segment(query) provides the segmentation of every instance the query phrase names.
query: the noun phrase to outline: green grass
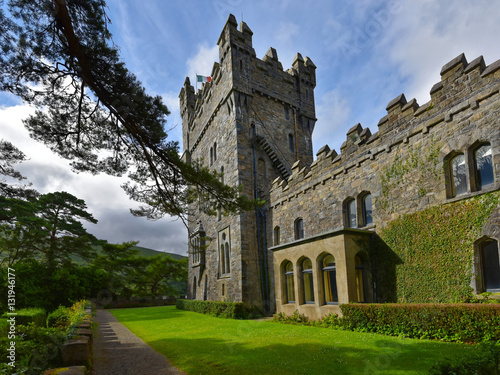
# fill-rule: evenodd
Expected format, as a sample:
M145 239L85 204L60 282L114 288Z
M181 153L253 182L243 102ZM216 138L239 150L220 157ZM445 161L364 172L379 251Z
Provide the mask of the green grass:
M174 306L111 310L118 320L155 349L168 358L173 364L189 374L257 374L261 375L298 374L425 374L431 366L439 360L456 356L462 356L475 350L473 346L422 340L403 339L375 334L361 333L314 327L286 325L267 321L251 321L222 319L192 312L177 310Z

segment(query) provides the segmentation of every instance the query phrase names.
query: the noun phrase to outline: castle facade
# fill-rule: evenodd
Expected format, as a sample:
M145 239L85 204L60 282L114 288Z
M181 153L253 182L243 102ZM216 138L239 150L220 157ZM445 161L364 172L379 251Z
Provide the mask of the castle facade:
M313 158L312 135L315 125L314 89L316 84L315 66L312 60L297 53L290 69L284 71L273 47L260 59L256 57L252 44L252 31L243 21L239 27L231 14L219 38L219 63L214 63L211 83L205 83L197 93L187 78L179 96L183 127L183 143L186 159L201 161L221 175L227 185L241 187L244 195L265 200L266 205L255 211L229 215L209 216L193 205L189 229L189 299L238 301L271 312L292 313L296 310L312 318L339 312L339 303L393 301L382 287L387 273L380 265L379 234L399 218L421 212L431 207L455 204L500 191L500 60L486 67L482 56L469 63L463 54L443 66L440 81L431 88L431 101L420 107L414 98L408 102L403 94L388 102L387 113L378 123L378 131L374 133L358 124L350 129L339 153L324 145ZM500 291L500 268L498 243L500 239L500 207L498 203L485 218L480 234L468 250L470 261L463 269L470 274L469 287L477 294L487 291Z

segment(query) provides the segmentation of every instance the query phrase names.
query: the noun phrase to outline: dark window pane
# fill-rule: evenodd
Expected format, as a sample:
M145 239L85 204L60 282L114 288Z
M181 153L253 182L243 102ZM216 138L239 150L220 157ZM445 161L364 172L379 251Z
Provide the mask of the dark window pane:
M304 230L303 221L302 219L298 219L296 222L296 239L300 239L304 238Z
M467 186L466 169L465 158L463 154L461 154L454 157L451 161L452 174L453 182L453 196L463 194L467 192Z
M475 162L477 185L477 189L480 190L484 187L493 184L494 180L493 171L493 165L492 158L491 145L487 144L480 147L475 151Z
M371 194L367 194L367 195L363 197L363 207L362 205L363 211L363 223L365 226L373 223L372 214L372 201Z
M498 241L491 241L484 244L482 248L482 255L484 278L484 284L486 291L500 291L500 266L498 250Z

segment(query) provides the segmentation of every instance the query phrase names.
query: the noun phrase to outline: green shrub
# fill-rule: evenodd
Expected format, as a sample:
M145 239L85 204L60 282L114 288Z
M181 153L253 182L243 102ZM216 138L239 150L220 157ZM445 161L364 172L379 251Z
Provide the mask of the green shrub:
M57 309L50 313L47 317L47 327L66 327L70 324L71 320L71 315L70 308L65 307L60 305Z
M289 316L283 313L277 313L273 318L274 321L286 324L299 325L313 325L311 320L306 316L302 314L299 313L296 309L293 314Z
M46 321L46 311L41 308L27 308L21 309L16 311L17 315L15 315L16 324L21 325L27 325L33 323L40 327L45 327ZM1 317L2 319L11 317L5 313Z
M375 332L390 335L418 338L438 339L446 341L469 342L496 341L500 340L500 304L345 304L340 306L343 315L342 320L343 327L350 330L365 332Z
M249 314L244 308L243 303L239 302L208 301L179 299L175 302L178 309L196 312L210 315L216 317L239 319L247 318Z
M490 343L480 344L476 354L463 358L457 358L452 360L442 361L431 367L429 371L429 375L467 375L471 374L480 375L500 375L500 343L496 343Z

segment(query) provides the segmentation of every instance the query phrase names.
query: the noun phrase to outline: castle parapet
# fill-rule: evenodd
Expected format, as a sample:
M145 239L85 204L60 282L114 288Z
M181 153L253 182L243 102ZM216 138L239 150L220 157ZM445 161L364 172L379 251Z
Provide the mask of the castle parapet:
M441 80L430 89L431 100L420 107L415 98L407 101L404 94L400 94L389 102L386 108L388 114L381 118L378 124L378 132L372 133L369 128L364 128L358 123L348 130L346 140L342 145L339 154L326 145L318 151L316 160L312 163L308 172L301 178L299 173L288 181L278 180L273 183L272 200L279 198L288 199L286 194L279 193L280 190L294 191L307 190L310 184L314 185L321 181L338 178L343 174L350 173L385 154L393 152L400 145L412 143L420 144L423 137L431 138L429 134L434 127L474 114L465 114L464 111L477 110L483 101L487 101L491 97L500 93L500 59L487 67L482 56L468 63L465 57L463 53L443 66L441 70ZM301 64L301 56L297 56L295 64Z

